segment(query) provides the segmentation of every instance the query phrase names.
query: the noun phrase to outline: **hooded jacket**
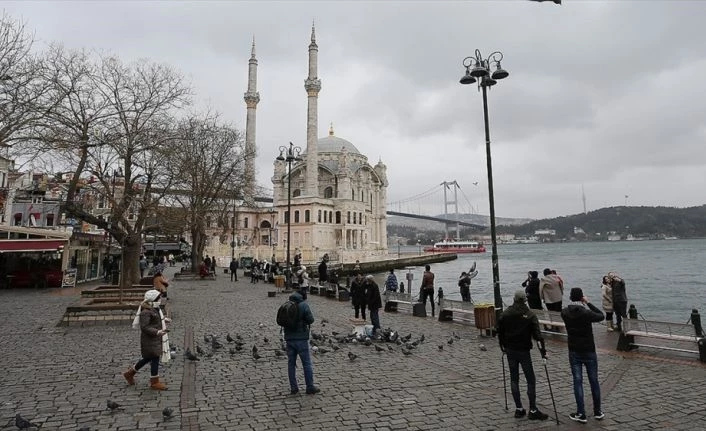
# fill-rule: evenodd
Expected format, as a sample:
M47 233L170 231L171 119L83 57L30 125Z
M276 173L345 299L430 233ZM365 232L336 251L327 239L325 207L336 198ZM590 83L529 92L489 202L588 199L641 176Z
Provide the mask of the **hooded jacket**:
M351 282L350 291L351 296L353 305L364 306L366 305L366 295L364 282L364 278L355 276L357 277Z
M139 318L141 334L140 337L141 353L144 358L160 357L162 353L162 337L156 333L163 328L160 315L158 309L154 308L151 302L146 301L141 304L141 310Z
M623 279L619 277L614 275L611 280L612 294L613 303L624 302L628 302L625 283Z
M500 345L506 349L518 351L528 351L532 349L532 339L539 341L543 341L539 326L538 318L528 307L524 302L519 303L515 302L504 310L498 322L498 337Z
M568 337L568 345L569 351L578 352L595 352L595 345L592 328L592 323L604 321L604 314L596 307L590 303L572 302L560 312L565 325Z
M298 292L294 292L289 296L289 300L297 304L299 311L299 320L296 326L290 328L284 327L284 336L285 340L308 340L310 333L310 325L314 323L314 316L307 302L304 301L302 295Z

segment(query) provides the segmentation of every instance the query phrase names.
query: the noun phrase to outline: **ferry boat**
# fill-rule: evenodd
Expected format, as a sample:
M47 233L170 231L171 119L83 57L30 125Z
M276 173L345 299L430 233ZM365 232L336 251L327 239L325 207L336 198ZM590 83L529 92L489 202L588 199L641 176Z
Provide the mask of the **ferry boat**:
M440 253L483 253L487 251L483 244L476 241L454 241L444 240L446 241L437 242L432 246L423 248L425 252Z

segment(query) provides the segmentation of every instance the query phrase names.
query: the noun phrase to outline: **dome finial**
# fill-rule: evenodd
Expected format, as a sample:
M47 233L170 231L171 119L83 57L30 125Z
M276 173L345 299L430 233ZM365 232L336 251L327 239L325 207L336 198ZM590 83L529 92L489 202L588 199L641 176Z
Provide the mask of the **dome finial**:
M334 131L333 124L331 121L329 131L329 136L334 136Z

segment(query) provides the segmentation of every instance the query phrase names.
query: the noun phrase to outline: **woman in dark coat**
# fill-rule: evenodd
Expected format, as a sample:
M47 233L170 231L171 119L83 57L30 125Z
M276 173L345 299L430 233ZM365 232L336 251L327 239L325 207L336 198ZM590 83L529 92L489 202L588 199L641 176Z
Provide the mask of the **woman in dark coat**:
M366 309L366 294L365 290L364 279L361 273L357 273L355 278L351 283L350 289L350 293L352 301L355 311L355 318L359 318L359 312L362 316L362 319L365 320L366 316L365 307Z
M364 283L365 287L365 293L367 305L370 311L370 317L373 328L373 332L374 334L381 329L379 318L379 310L382 306L382 302L379 288L372 275L367 275Z
M150 388L156 390L165 390L168 388L162 383L160 383L159 374L160 357L162 354L162 338L167 332L163 324L160 312L159 305L160 292L156 290L150 290L145 293L144 300L140 306L139 316L140 340L142 358L134 366L129 368L123 375L130 386L135 384L134 377L139 370L149 362L151 370L150 384ZM164 321L169 322L169 318Z
M525 288L525 292L527 296L527 303L530 309L543 309L539 289L540 280L539 280L537 271L529 271L527 280L525 280L521 285Z

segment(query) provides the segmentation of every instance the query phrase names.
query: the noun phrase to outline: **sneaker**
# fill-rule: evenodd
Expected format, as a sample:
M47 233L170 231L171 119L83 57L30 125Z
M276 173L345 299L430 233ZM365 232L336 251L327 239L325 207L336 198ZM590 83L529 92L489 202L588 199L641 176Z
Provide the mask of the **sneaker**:
M320 388L316 387L314 387L306 390L306 394L310 394L311 395L319 393L321 391Z
M594 413L594 419L599 420L600 420L604 419L605 415L602 411L601 411Z
M526 414L526 410L523 408L519 409L516 409L514 415L515 418L521 418L525 416Z
M290 394L291 395L296 395L299 391L299 389L291 389Z
M571 420L576 421L583 424L587 423L587 419L585 414L573 413L569 415L569 416Z
M548 417L548 415L543 413L537 409L535 410L530 410L528 417L529 420L546 420Z

